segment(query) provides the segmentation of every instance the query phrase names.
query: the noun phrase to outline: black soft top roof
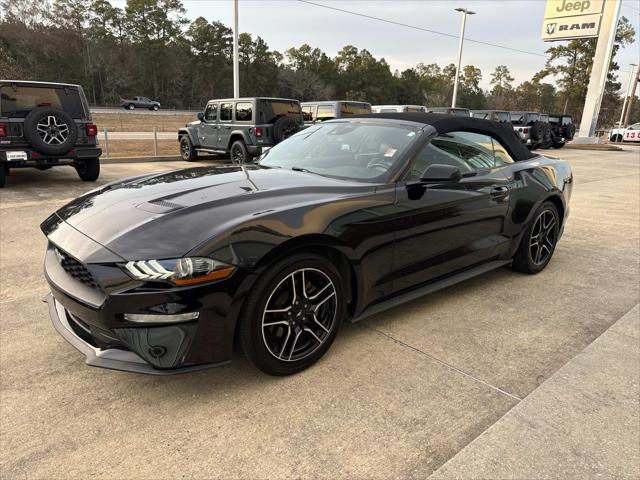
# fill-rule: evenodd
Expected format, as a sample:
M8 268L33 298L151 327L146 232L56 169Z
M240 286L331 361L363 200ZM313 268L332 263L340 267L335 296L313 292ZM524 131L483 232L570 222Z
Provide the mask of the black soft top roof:
M390 112L375 114L361 114L348 117L349 119L362 118L380 119L403 120L432 126L440 134L457 131L464 131L488 135L499 141L508 151L515 160L527 160L535 156L523 145L518 135L510 125L488 120L435 113L411 112Z

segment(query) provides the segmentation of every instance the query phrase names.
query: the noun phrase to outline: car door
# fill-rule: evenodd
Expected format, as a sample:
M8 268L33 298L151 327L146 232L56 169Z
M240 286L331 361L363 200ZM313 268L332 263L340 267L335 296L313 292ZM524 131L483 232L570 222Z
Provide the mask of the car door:
M394 291L401 291L486 261L495 256L498 237L503 227L509 204L509 188L507 178L496 164L492 140L489 136L465 132L455 132L437 136L424 146L414 158L404 179L396 184L396 236L394 260ZM459 181L422 184L419 179L427 167L435 164L453 165L460 169L462 177Z
M229 102L220 102L219 117L219 122L217 142L217 148L221 150L227 150L233 125L233 103Z
M210 102L205 109L203 120L200 123L197 130L200 144L202 147L214 149L217 147L218 125L217 116L218 108L218 104L214 102Z

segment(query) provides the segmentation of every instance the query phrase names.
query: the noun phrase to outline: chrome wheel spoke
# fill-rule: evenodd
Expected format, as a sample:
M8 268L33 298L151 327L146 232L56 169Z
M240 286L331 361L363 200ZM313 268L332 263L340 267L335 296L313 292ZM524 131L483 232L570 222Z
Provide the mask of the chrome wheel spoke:
M303 330L307 332L320 344L323 342L310 328L306 328Z
M287 334L283 343L282 347L278 356L280 358L282 358L291 333L291 328L288 328L287 333ZM296 339L297 341L297 336ZM295 347L295 342L294 345Z
M335 291L332 291L330 294L325 297L324 298L324 299L319 302L315 304L315 312L317 312L323 304L335 296Z
M303 331L298 331L298 332L295 337L290 351L289 353L288 360L291 360L292 357L299 338L302 332Z
M314 313L313 318L314 322L320 327L327 333L329 333L329 331L322 323L318 321L318 320Z

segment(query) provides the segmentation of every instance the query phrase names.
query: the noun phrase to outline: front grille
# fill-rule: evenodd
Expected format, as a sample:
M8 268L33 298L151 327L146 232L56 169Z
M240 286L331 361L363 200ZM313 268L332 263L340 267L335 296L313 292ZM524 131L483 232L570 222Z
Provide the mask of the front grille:
M86 266L62 250L54 247L58 258L63 269L71 276L82 283L94 289L99 289L99 285L92 274L86 267Z

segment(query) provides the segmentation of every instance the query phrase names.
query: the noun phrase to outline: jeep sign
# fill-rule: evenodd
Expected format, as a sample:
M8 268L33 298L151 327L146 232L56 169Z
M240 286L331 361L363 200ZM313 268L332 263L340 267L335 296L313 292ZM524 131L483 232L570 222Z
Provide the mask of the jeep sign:
M604 0L547 0L545 11L545 19L555 19L574 16L598 14L602 13Z
M594 37L598 36L601 19L601 14L595 14L593 15L583 15L579 16L544 20L541 37L545 41L552 41Z

